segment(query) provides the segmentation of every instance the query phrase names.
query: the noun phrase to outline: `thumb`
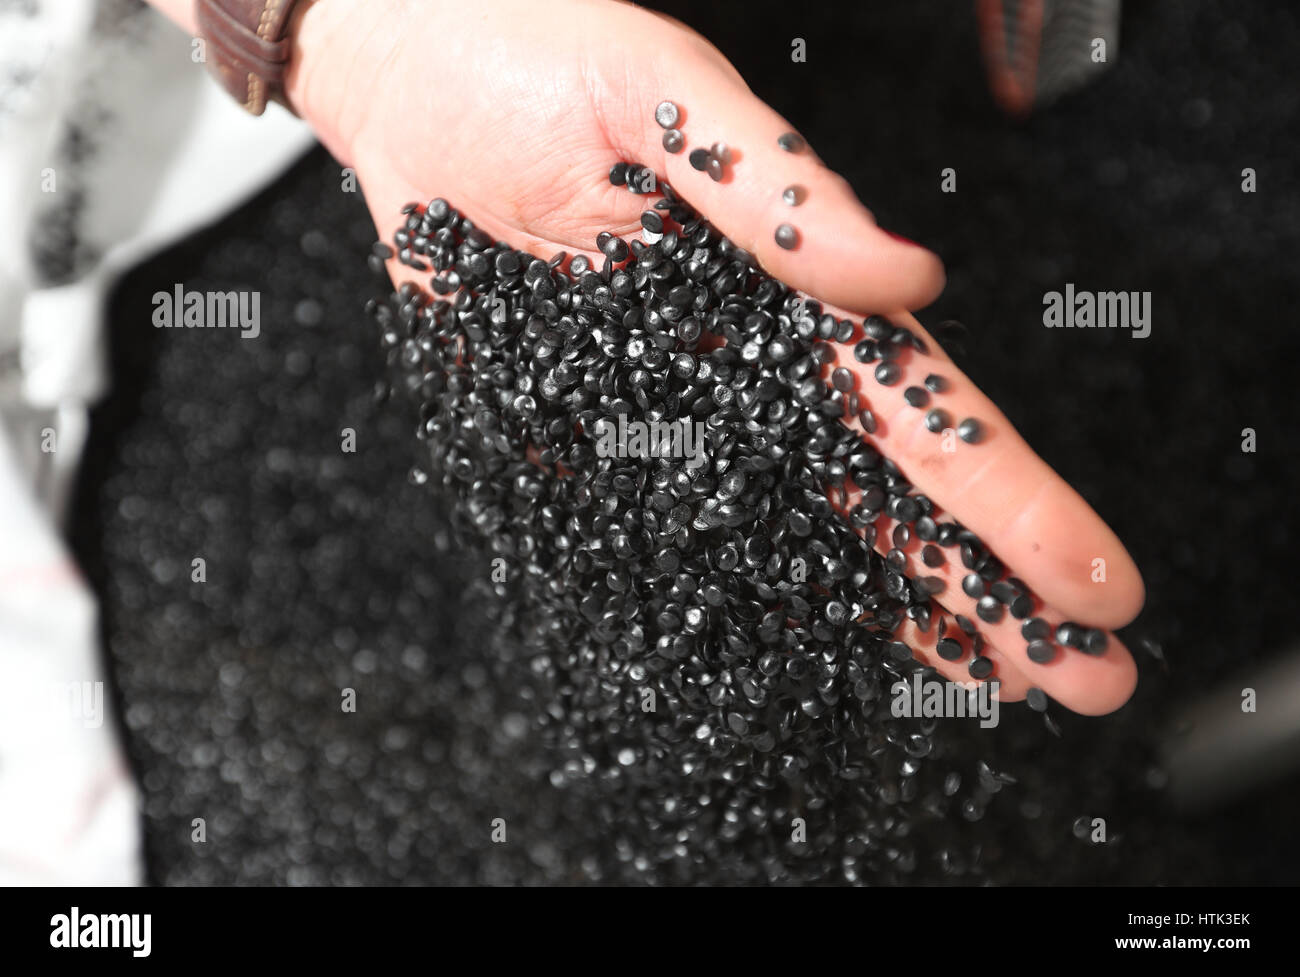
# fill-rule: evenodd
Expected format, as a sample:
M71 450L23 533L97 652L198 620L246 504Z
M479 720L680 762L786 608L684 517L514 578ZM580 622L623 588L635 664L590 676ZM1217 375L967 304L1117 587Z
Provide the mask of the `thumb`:
M702 45L677 45L659 47L649 82L613 101L620 117L605 120L611 138L629 160L647 165L665 176L674 189L728 238L754 255L766 271L807 294L847 309L864 312L918 309L935 299L946 281L941 261L934 253L882 230L843 178L826 167L799 136L791 152L777 142L793 128L751 92L727 62ZM691 164L691 151L708 150L719 141L728 147L731 161L723 166L720 182ZM656 120L656 107L665 100L675 105L684 145L677 153L666 150L663 139L666 130ZM626 85L628 66L623 63L616 76ZM783 234L786 246L778 242L778 227L793 229ZM792 187L793 206L783 196Z

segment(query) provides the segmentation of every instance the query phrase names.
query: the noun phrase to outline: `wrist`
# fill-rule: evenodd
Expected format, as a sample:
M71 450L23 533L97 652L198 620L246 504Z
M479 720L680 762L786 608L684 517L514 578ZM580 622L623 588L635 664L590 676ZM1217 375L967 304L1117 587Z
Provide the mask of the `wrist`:
M373 77L373 68L363 74L364 42L372 37L371 18L388 16L387 4L380 0L301 0L292 16L288 35L292 40L291 56L284 77L284 97L290 108L311 125L324 145L341 163L350 164L352 130L356 128L355 120L348 120L346 100L353 78Z

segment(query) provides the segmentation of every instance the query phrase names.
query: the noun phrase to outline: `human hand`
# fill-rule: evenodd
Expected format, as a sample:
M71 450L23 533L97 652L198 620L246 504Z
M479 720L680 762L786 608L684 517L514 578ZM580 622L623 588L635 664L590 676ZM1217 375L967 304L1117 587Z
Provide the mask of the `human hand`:
M560 250L602 261L594 246L599 231L632 236L655 198L632 195L605 178L612 163L622 160L647 164L734 242L752 253L768 271L848 318L845 310L886 311L921 307L942 288L942 268L933 254L882 232L848 187L807 149L791 154L777 147L776 137L792 128L750 93L734 70L706 41L671 20L610 0L564 0L544 8L517 0L495 0L469 14L456 5L408 0L316 0L301 17L298 60L288 79L289 98L341 161L355 168L381 237L388 237L406 201L445 195L489 235L544 258ZM1083 500L1038 457L908 313L889 311L889 318L928 339L929 353L907 350L899 359L904 378L890 387L875 383L872 364L856 363L851 346L839 347L839 363L856 373L858 389L879 423L866 437L946 513L977 534L1042 601L1033 613L1055 625L1066 619L1101 628L1119 627L1136 615L1144 599L1140 575L1122 545ZM1018 619L982 622L960 584L968 571L947 548L941 567L922 567L919 539L906 546L911 574L941 577L947 585L934 602L947 611L949 636L959 633L950 616L961 613L978 625L1006 701L1018 700L1034 685L1076 712L1099 715L1124 704L1137 681L1133 658L1112 635L1099 657L1066 650L1045 665L1028 661ZM981 443L946 452L902 391L932 373L945 377L949 389L937 400L955 419L978 418L986 432ZM966 661L948 662L936 655L937 618L927 633L907 622L897 636L951 679L968 680ZM675 155L664 150L653 110L664 99L680 106L687 149ZM720 183L689 165L688 150L718 141L731 147L734 159ZM784 251L773 239L776 225L789 222L801 232L798 248ZM392 260L393 279L424 285L428 276ZM792 184L803 188L805 200L795 209L782 202L781 191ZM881 517L876 549L888 552L893 523ZM1095 559L1105 560L1105 582L1092 582Z
M943 288L942 266L934 254L882 232L843 179L823 166L808 148L794 155L777 147L776 138L793 128L751 93L731 65L701 36L664 17L613 0L562 0L542 5L526 0L491 0L468 11L463 4L407 0L319 0L306 9L298 34L303 59L287 80L290 97L340 161L354 167L381 236L387 239L404 203L443 195L490 235L536 255L585 253L600 264L594 238L605 230L624 236L636 233L647 201L611 184L605 174L620 160L647 164L733 241L753 254L770 273L820 299L857 309L920 308ZM689 149L725 141L736 157L720 184L688 164ZM680 106L687 150L668 154L653 112L663 99ZM794 252L776 246L774 228L787 221L798 226L803 243ZM794 209L781 202L781 191L792 183L803 187L807 200Z

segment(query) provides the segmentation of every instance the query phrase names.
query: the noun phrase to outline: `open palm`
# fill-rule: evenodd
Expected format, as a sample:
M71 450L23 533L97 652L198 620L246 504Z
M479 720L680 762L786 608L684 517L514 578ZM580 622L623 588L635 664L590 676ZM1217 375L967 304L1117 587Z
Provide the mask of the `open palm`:
M631 237L656 197L633 195L606 178L612 163L631 160L648 166L769 272L845 317L878 311L927 340L929 351L902 354L903 381L881 387L848 346L839 347L839 365L851 369L879 424L867 437L943 510L971 530L1042 600L1035 613L1054 625L1067 619L1098 628L1117 628L1135 617L1144 599L1140 574L1120 542L1083 500L1030 449L992 403L955 366L906 310L928 304L943 286L943 269L934 254L880 230L844 180L824 167L810 148L786 153L776 139L792 127L756 98L717 50L677 22L613 0L563 0L543 5L521 0L494 0L475 6L415 0L318 0L303 19L314 40L290 80L290 99L341 161L355 167L381 237L390 237L406 202L444 196L489 234L533 254L584 253L599 261L595 238L601 230ZM1020 699L1034 685L1075 711L1100 715L1124 704L1137 682L1133 658L1113 635L1101 656L1066 652L1045 665L1027 660L1020 622L1007 615L994 625L980 621L960 582L968 572L948 549L943 565L922 570L947 582L936 604L978 623L1006 700ZM981 443L946 453L902 393L931 373L948 380L942 406L955 418L978 417L986 433ZM953 679L968 680L964 664L945 661L936 654L937 626L922 634L908 621L898 635L925 661ZM719 182L688 164L688 150L720 141L732 148L732 162ZM653 111L663 99L680 106L686 151L667 153ZM782 222L797 225L800 243L791 251L777 246L773 231ZM426 285L429 278L393 260L393 279ZM914 538L905 548L911 571L920 568L922 542ZM877 549L889 550L891 521L880 518ZM782 201L782 190L802 187L803 202L793 209ZM1093 570L1104 560L1104 582Z

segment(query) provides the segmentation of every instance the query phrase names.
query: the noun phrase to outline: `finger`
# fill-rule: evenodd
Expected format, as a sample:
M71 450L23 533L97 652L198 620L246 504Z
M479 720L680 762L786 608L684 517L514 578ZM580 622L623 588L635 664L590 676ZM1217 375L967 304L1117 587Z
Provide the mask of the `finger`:
M891 315L894 324L904 326L926 341L927 353L905 348L896 360L903 373L896 383L886 386L874 379L878 362L858 363L849 344L833 344L835 357L826 370L845 367L854 375L860 402L871 409L877 421L876 431L865 438L899 466L913 485L970 530L1044 601L1072 620L1099 627L1117 628L1133 620L1143 604L1144 590L1138 569L1118 538L1078 494L1029 448L1000 410L965 377L910 313ZM930 408L945 410L954 426L966 418L978 419L983 437L976 445L929 431L924 421ZM922 408L910 406L903 397L907 387L921 386L930 374L942 376L947 386Z
M1004 684L1006 693L1000 697L1005 701L1018 701L1030 684L1018 667L1016 657L1003 654L989 643L973 626L973 608L959 608L957 612L970 619L970 633L957 622L951 605L932 596L929 626L924 629L912 619L903 619L894 630L893 638L909 645L917 658L952 681L967 685L981 681L970 674L969 667L977 654L990 658L995 666L992 678ZM872 547L883 557L894 547L893 530L899 524L883 514L866 531L854 528L861 537L872 533ZM832 506L845 521L850 521L850 512L861 500L864 491L847 479L842 491L833 491L828 495ZM911 553L902 572L911 579L932 575L929 569L924 567L915 553ZM961 657L945 658L938 654L938 642L945 638L952 639L961 647ZM904 551L919 549L918 540L913 536ZM949 590L944 579L944 592Z
M955 624L951 615L943 611L927 631L923 631L912 621L906 620L894 631L894 638L908 645L917 660L932 667L948 680L975 689L981 682L972 678L967 669L973 657L972 639ZM996 680L998 684L997 698L1002 702L1017 702L1023 700L1028 689L1032 684L1008 657L998 649L985 644L979 653L993 659L994 672L988 681ZM963 657L956 661L946 660L938 654L938 642L944 639L956 640L962 647ZM940 617L946 623L941 636L937 621Z
M1108 645L1101 655L1095 656L1072 649L1058 647L1058 652L1052 660L1044 664L1028 660L1023 651L1007 653L1028 680L1062 705L1079 714L1091 716L1105 715L1122 707L1131 697L1137 685L1137 666L1132 654L1114 634L1107 633ZM1017 636L1000 634L1005 630L1015 630L1005 621L991 636L992 641L1004 640L1006 648L1023 647L1023 640L1016 646ZM1051 608L1044 608L1042 616L1054 626L1061 621L1060 615Z
M995 658L995 675L1008 681L1010 688L1020 689L1035 685L1066 708L1083 715L1102 715L1120 708L1131 696L1137 684L1137 669L1132 655L1114 634L1107 634L1107 647L1101 655L1093 655L1054 643L1055 628L1066 619L1059 610L1036 601L1032 613L1024 620L1015 618L1003 607L998 620L991 622L979 616L977 609L978 598L967 593L962 583L973 572L962 565L955 546L944 547L919 539L913 532L900 548L893 530L900 524L885 515L875 521L876 534L875 549L883 555L896 546L908 560L903 572L911 578L934 577L943 584L935 599L950 614L960 614L973 622L988 643L985 653ZM1056 645L1054 657L1046 663L1037 663L1027 657L1027 640L1021 631L1025 620L1041 617L1052 629L1048 640ZM968 678L969 654L956 663L943 662ZM849 507L856 505L861 492L851 485L846 495ZM973 575L982 584L981 593L987 593L988 583ZM998 656L991 655L989 648L998 650Z
M863 309L918 308L932 301L945 284L942 264L932 252L882 231L843 178L826 168L808 147L789 153L778 146L777 139L793 127L751 92L727 64L700 47L683 52L681 43L660 46L660 68L645 75L654 81L628 88L626 65L617 62L597 67L593 105L614 106L602 117L609 140L629 160L647 165L666 177L676 191L732 241L755 256L766 271L797 288L845 307ZM728 145L732 158L719 183L690 164L691 150L711 148L718 141ZM685 146L678 154L663 147L664 130L655 120L655 107L664 100L678 107ZM788 249L776 243L776 229L784 224L795 228L795 247ZM783 190L796 187L797 206L783 202ZM623 56L615 50L608 56L615 62Z

